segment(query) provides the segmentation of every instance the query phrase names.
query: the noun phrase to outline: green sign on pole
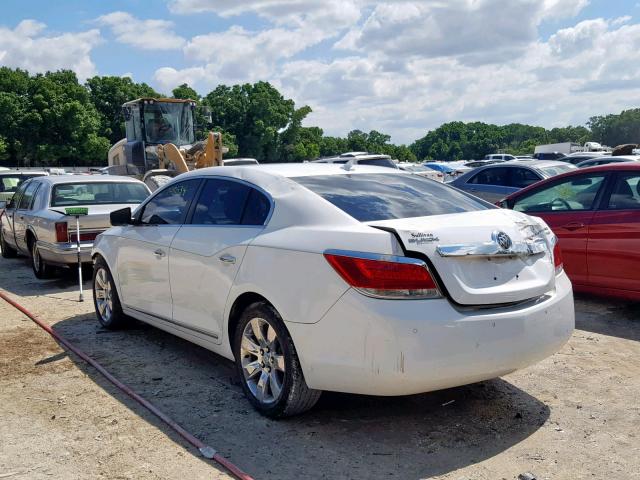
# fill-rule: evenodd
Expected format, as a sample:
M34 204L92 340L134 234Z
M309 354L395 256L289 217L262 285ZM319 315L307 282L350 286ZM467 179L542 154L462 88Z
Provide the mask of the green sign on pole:
M84 207L68 207L66 208L65 209L65 214L68 215L73 216L77 216L88 215L88 208Z

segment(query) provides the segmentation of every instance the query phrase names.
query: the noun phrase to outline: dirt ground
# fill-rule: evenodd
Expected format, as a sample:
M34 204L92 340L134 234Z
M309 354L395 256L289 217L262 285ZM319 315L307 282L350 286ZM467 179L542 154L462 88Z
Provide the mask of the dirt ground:
M46 281L35 280L26 259L0 260L0 288L49 323L196 436L219 451L257 479L418 479L485 480L516 479L520 473L531 472L539 479L640 479L640 305L578 297L576 301L577 330L562 351L538 364L503 378L459 388L409 397L382 398L326 393L316 408L307 414L283 421L270 421L254 412L244 398L230 362L196 346L143 324L121 332L105 331L94 318L92 302L78 303L72 274ZM48 335L0 299L0 479L111 479L230 478L143 409L105 381L95 370L59 347Z

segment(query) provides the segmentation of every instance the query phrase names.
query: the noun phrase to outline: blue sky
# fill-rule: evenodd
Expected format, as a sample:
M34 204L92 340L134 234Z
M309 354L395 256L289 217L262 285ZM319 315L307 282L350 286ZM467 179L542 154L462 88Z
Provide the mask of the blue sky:
M66 67L76 71L81 80L93 75L129 75L164 92L185 81L204 94L217 85L268 80L299 105L308 104L314 110L306 123L322 126L328 134L344 135L353 128L376 129L392 135L394 141L409 142L443 122L453 120L477 120L498 123L525 122L548 127L584 123L592 116L640 106L640 8L636 1L574 0L439 0L374 2L369 0L133 0L96 1L4 0L0 28L0 64L36 72Z

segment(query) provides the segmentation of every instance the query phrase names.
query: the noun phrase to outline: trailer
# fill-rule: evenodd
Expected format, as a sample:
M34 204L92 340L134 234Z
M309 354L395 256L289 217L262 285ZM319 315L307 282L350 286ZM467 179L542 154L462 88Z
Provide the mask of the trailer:
M544 145L540 145L536 146L534 152L535 154L544 153L561 153L567 155L571 153L584 151L584 148L581 144L573 142L564 142L562 143L548 144Z

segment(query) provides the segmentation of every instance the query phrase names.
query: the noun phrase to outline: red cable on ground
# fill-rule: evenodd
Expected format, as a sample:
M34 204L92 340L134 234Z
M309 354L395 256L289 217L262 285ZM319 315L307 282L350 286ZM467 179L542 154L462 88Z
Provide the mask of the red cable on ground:
M108 380L123 392L146 408L175 431L189 443L197 448L204 457L215 461L221 465L235 477L239 480L252 480L254 479L239 468L228 460L217 453L212 447L205 444L183 428L174 421L150 402L138 394L107 371L104 367L58 333L53 330L50 326L40 320L27 309L10 298L0 289L0 297L29 318L58 341L62 345L92 366Z

